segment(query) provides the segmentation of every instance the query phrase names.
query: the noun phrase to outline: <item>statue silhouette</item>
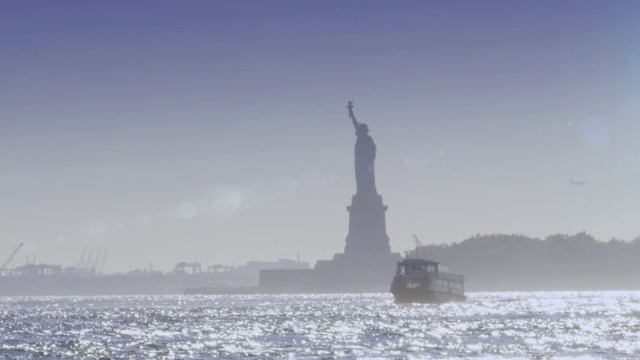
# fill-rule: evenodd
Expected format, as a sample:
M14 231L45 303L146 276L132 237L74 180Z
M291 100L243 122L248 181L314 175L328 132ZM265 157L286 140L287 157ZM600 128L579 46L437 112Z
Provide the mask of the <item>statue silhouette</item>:
M353 101L349 101L347 107L349 111L349 116L353 124L357 138L354 151L355 159L355 169L357 189L356 194L377 194L375 182L375 168L374 163L376 156L376 146L372 138L369 134L369 130L366 124L358 122L353 112Z

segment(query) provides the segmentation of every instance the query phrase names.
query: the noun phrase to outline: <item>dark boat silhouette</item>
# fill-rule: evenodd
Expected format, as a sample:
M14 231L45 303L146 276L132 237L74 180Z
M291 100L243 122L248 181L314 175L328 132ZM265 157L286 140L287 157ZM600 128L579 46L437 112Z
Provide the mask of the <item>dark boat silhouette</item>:
M450 273L447 265L435 261L416 258L407 258L397 263L397 270L392 282L391 291L397 303L441 303L453 301L465 301L466 297L464 294L464 276L457 274Z

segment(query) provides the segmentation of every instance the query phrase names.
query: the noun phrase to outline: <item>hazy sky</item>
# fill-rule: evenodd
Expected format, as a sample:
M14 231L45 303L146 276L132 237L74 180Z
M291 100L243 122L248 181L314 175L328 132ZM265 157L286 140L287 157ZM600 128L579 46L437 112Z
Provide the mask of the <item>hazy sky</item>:
M426 243L458 242L477 233L519 233L535 237L585 231L604 241L613 237L629 240L640 236L640 12L640 1L514 1L54 1L0 1L0 263L18 243L26 242L13 266L36 254L38 262L69 265L78 260L84 247L111 247L105 271L126 271L153 262L156 269L168 270L182 260L229 264L297 257L312 263L344 250L348 221L346 207L355 191L353 163L354 132L347 114L346 101L354 99L357 119L368 124L378 148L376 184L388 207L387 228L394 252L412 248L412 233ZM583 186L570 185L570 179L588 182Z

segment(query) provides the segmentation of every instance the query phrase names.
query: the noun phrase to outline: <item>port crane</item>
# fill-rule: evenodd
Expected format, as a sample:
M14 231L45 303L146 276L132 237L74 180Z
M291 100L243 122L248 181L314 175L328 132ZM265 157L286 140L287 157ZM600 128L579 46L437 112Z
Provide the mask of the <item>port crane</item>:
M17 253L24 244L25 243L20 243L18 246L9 256L0 267L0 272L4 271L14 258Z

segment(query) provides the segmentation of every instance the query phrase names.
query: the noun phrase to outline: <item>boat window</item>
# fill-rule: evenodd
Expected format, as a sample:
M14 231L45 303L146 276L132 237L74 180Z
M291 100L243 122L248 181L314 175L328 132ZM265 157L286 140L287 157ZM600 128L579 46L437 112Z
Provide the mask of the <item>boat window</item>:
M406 271L407 274L416 275L421 273L425 270L419 265L409 265L411 266L407 266Z
M397 274L402 275L417 275L421 274L425 272L436 273L438 269L436 264L417 264L403 264L397 268Z

